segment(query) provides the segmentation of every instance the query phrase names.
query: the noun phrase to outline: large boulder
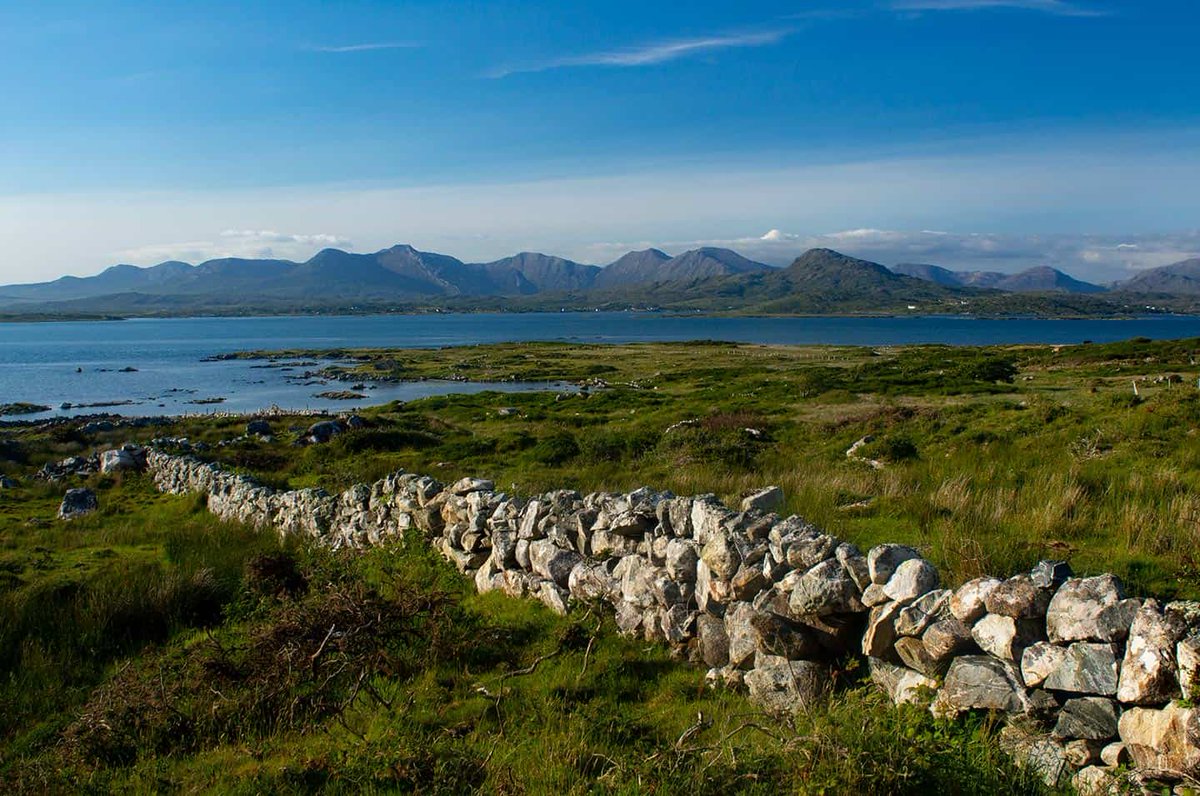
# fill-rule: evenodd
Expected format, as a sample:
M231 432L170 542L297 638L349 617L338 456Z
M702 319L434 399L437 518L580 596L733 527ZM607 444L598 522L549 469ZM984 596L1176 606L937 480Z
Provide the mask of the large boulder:
M881 586L887 583L900 565L907 560L919 558L920 554L914 549L905 545L893 544L885 544L874 547L868 552L867 559L869 574L872 582Z
M1019 619L1032 619L1044 616L1051 598L1048 591L1037 587L1029 575L1017 575L998 584L987 593L984 602L988 613Z
M1136 767L1191 777L1200 775L1200 712L1195 708L1185 708L1176 703L1171 703L1162 709L1132 708L1123 712L1119 720L1119 735Z
M964 584L955 591L950 601L950 609L955 618L967 624L971 624L978 620L987 612L986 599L989 593L1001 583L1000 579L992 578L976 578Z
M245 435L264 436L268 436L272 434L272 428L269 422L264 419L254 419L247 423L245 430Z
M1047 632L1051 642L1066 643L1076 641L1115 642L1125 639L1138 607L1137 600L1126 600L1120 581L1113 574L1088 578L1067 580L1055 593L1046 611Z
M1121 670L1117 694L1118 700L1125 704L1146 705L1163 704L1179 695L1176 659L1176 646L1187 629L1182 618L1173 613L1163 613L1156 601L1148 599L1135 616L1131 626Z
M920 636L931 623L952 618L949 608L949 602L951 594L950 590L935 590L925 594L899 612L895 624L897 636Z
M1062 661L1045 679L1042 686L1048 690L1107 696L1116 696L1120 662L1117 656L1117 648L1112 644L1077 642L1067 647Z
M1101 697L1082 697L1067 700L1061 710L1053 732L1056 737L1067 739L1082 739L1096 741L1106 741L1115 737L1118 731L1118 719L1115 705L1112 700Z
M990 654L1001 659L1015 662L1020 661L1024 649L1043 638L1043 627L1041 621L1036 619L1014 619L1013 617L994 614L987 614L974 625L971 630L972 636L981 649Z
M771 713L788 714L812 707L826 694L830 685L830 671L825 665L807 661L793 661L764 667L759 667L747 672L744 679L751 698Z
M713 533L700 552L700 558L708 567L710 571L717 579L725 581L732 579L741 563L741 556L732 539L723 533Z
M1026 697L1019 676L1011 664L986 656L971 655L956 658L951 664L938 697L936 705L939 713L954 713L974 709L996 710L1012 713L1024 711Z
M710 614L700 613L696 619L696 629L700 658L710 667L723 667L729 664L730 642L724 621Z
M83 488L69 489L65 494L57 514L60 519L69 520L86 515L98 510L99 506L98 496L91 489Z
M936 694L937 681L916 671L875 658L869 658L868 663L872 681L887 694L895 704L916 703Z
M310 443L317 444L327 443L333 438L344 431L344 426L338 421L330 420L316 422L309 426L305 433L305 437Z
M143 470L145 466L145 454L133 446L127 446L119 449L112 449L101 452L99 459L99 468L101 473L132 472Z
M790 597L790 608L795 615L813 615L822 616L831 614L856 612L864 610L857 585L836 559L828 559L807 572L796 581Z
M1055 671L1064 663L1067 653L1066 648L1044 641L1040 641L1025 648L1022 653L1021 660L1021 671L1026 687L1035 688L1039 686Z
M908 604L927 593L937 588L939 584L939 575L933 564L923 558L914 558L902 562L897 568L884 586L884 594L890 599L902 604Z
M572 570L583 559L580 555L572 551L563 550L548 539L532 541L529 545L528 553L531 568L534 573L552 582L559 587L566 588L569 584L569 580Z

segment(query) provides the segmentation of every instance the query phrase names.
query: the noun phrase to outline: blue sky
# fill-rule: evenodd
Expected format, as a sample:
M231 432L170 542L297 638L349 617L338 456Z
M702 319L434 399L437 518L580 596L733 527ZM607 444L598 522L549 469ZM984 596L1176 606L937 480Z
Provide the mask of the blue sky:
M1194 3L1099 0L885 0L844 3L447 2L229 3L8 2L0 12L0 240L8 253L0 281L94 273L110 263L253 253L305 258L327 243L364 251L403 241L477 260L531 247L603 263L628 246L651 243L678 250L698 242L720 242L783 263L810 242L830 242L883 261L935 254L950 266L1009 269L1048 262L1100 280L1197 252L1200 221L1200 68L1194 51L1200 11Z

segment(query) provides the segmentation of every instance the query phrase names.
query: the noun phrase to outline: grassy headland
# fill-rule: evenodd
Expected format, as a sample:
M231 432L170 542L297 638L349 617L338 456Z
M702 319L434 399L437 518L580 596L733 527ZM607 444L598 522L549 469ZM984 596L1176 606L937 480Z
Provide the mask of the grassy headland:
M495 594L481 596L419 541L362 555L331 554L213 519L198 500L157 494L144 476L90 476L101 512L67 523L52 518L66 484L45 485L32 477L44 462L155 436L184 436L213 445L204 455L278 486L323 486L331 491L402 468L448 480L478 474L517 494L561 487L621 490L647 484L681 493L714 492L729 500L766 483L784 486L787 508L864 547L883 540L921 546L953 584L982 572L1007 575L1043 557L1068 558L1078 572L1116 571L1135 592L1200 596L1195 549L1200 526L1200 395L1196 390L1198 340L1053 347L855 349L694 343L609 346L522 344L429 350L342 352L342 378L567 380L588 386L581 393L450 396L379 407L362 414L370 425L308 448L291 445L312 418L273 418L274 438L215 445L243 434L245 419L193 419L83 434L76 423L8 425L0 430L0 471L20 483L0 493L0 779L7 790L421 791L676 793L757 792L1040 792L999 754L986 719L947 725L916 709L893 710L848 667L840 676L850 690L790 726L767 720L740 696L705 690L700 672L655 648L616 636L607 617L584 611L565 619ZM852 459L846 449L869 434Z

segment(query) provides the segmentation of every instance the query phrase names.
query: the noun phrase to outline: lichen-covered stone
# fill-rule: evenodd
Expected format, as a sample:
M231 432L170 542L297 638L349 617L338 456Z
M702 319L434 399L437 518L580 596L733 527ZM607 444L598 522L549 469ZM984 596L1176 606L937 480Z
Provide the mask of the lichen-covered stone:
M792 661L784 664L757 668L745 673L745 683L751 698L770 712L780 714L789 714L813 707L829 690L830 676L827 666L809 661Z
M905 560L900 564L884 586L884 594L898 603L908 604L939 586L939 577L936 569L929 561L919 558Z
M1062 661L1047 677L1043 683L1044 687L1051 690L1106 696L1115 696L1118 686L1119 662L1114 645L1101 643L1077 642L1067 647Z
M1019 662L1025 648L1043 638L1043 626L1039 619L1017 619L1007 616L988 614L974 624L971 630L972 636L981 649L990 654L1007 661Z
M1200 713L1194 708L1183 707L1176 703L1170 703L1162 709L1144 708L1131 708L1123 712L1119 720L1119 736L1135 765L1139 768L1170 772L1186 776L1200 775Z
M1110 699L1099 697L1081 697L1067 700L1063 705L1054 729L1054 736L1061 738L1073 738L1097 741L1106 741L1115 737L1118 731L1118 719L1115 703Z
M957 589L952 596L950 602L950 610L955 618L966 624L972 624L979 619L987 612L986 603L987 595L1002 582L995 578L985 578L981 577L969 581Z
M998 584L987 593L984 602L988 613L1019 619L1033 619L1045 616L1051 597L1048 591L1037 587L1029 575L1017 575Z
M1131 626L1121 670L1117 694L1118 700L1125 704L1144 705L1164 704L1179 694L1176 660L1176 647L1186 629L1181 618L1171 613L1164 614L1156 601L1148 599L1135 616Z
M791 593L790 602L791 611L799 615L823 615L854 612L863 610L858 588L836 559L829 559L814 567L798 579Z
M963 656L956 659L951 663L937 701L943 711L955 712L974 709L997 710L1012 713L1021 712L1025 707L1024 691L1018 675L1012 665L988 656Z
M867 558L869 574L872 582L879 585L886 584L900 565L907 560L921 557L917 550L907 546L896 544L885 544L874 547L868 552Z
M1056 643L1066 643L1074 641L1115 642L1125 639L1138 606L1137 601L1126 601L1120 581L1113 574L1088 578L1067 580L1055 593L1046 611L1047 631L1049 640Z

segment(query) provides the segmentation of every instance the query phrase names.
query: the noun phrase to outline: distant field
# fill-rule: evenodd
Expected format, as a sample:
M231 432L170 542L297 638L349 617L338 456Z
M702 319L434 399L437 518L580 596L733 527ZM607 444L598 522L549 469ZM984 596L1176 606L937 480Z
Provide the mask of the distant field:
M159 495L143 476L91 476L102 511L69 524L53 519L63 489L32 478L42 463L126 442L175 435L212 444L242 435L245 419L208 419L82 435L75 425L0 428L0 471L21 483L0 495L0 786L16 791L216 789L234 792L405 790L427 792L565 793L890 792L1041 792L997 753L987 720L949 726L916 709L896 710L856 683L861 673L848 664L841 676L849 691L791 727L765 719L741 697L704 690L701 672L645 644L618 638L607 619L587 610L563 620L532 604L472 594L469 585L420 543L358 556L333 555L212 519L198 500ZM580 394L484 394L427 399L365 411L368 426L313 447L292 445L311 418L273 418L274 439L212 447L204 455L278 486L340 488L402 468L447 480L477 474L521 495L558 487L622 490L646 484L682 493L713 492L730 501L764 484L780 484L793 511L864 547L883 540L916 543L955 584L982 572L1006 576L1044 557L1067 558L1078 572L1116 571L1135 593L1200 597L1195 551L1200 531L1200 340L1061 347L789 348L711 343L594 346L531 344L357 353L338 367L351 382L369 377L566 380L586 386ZM346 632L322 647L331 625Z

